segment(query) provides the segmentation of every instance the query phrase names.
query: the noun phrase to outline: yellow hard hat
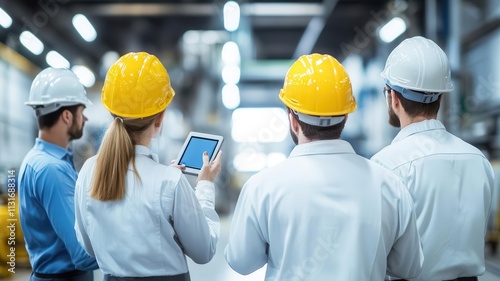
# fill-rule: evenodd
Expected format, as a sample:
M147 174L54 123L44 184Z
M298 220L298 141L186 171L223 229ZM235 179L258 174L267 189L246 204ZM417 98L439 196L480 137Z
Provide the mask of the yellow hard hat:
M102 91L102 102L106 109L117 116L129 118L141 118L154 115L164 110L171 101L175 94L170 84L169 76L165 68L156 56L143 52L135 53L131 52L119 58L110 68L107 73Z
M282 102L291 109L299 113L315 116L335 116L344 115L355 111L356 107L356 101L352 94L352 88L349 76L341 64L333 57L329 55L313 54L301 56L289 69L279 96Z

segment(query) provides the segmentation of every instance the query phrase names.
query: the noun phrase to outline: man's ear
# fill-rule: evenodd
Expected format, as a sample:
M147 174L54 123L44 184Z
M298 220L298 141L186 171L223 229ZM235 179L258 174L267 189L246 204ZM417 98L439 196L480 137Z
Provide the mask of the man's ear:
M295 115L291 112L289 112L289 119L291 128L294 133L298 133L300 125L297 119L297 116Z
M63 110L60 116L60 120L61 120L66 124L71 125L73 123L73 119L74 117L71 111L69 110Z
M394 90L391 89L391 105L393 108L394 109L399 109L401 107L401 103L397 95Z

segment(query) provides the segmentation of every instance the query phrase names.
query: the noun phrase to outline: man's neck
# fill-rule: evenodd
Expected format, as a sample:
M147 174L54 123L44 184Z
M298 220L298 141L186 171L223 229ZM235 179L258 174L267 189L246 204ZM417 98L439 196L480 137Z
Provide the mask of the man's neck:
M50 128L52 129L43 129L39 131L39 133L38 137L43 140L61 147L65 149L68 149L69 145L69 137L65 134L59 132L54 128Z

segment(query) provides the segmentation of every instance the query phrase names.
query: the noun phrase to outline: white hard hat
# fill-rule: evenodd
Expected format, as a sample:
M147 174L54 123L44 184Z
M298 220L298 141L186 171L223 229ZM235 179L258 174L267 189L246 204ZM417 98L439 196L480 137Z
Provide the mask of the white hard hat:
M422 103L428 103L436 101L441 93L451 92L453 88L449 61L445 53L436 43L429 39L420 36L416 36L405 40L398 45L390 54L386 62L385 68L381 74L388 86L399 92L407 99Z
M55 111L62 107L81 104L86 105L91 105L92 103L87 97L87 93L75 73L67 69L49 67L39 73L35 78L31 86L29 97L29 101L25 102L25 105L32 106L35 110L37 116L45 115Z

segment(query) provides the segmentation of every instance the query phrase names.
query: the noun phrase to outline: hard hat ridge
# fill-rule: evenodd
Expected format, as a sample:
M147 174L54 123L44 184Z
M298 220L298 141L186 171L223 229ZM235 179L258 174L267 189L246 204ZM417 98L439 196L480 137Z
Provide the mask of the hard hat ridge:
M279 96L282 102L296 113L300 120L308 124L325 127L334 125L340 123L344 118L338 117L353 112L356 108L356 102L352 92L352 88L349 76L341 64L333 57L329 55L313 54L301 56L289 69L286 76L283 87L280 92Z
M106 76L101 98L104 106L112 113L120 117L133 118L142 118L154 115L164 110L171 101L175 93L171 86L169 76L165 68L156 56L143 52L131 52L123 56L110 67Z

